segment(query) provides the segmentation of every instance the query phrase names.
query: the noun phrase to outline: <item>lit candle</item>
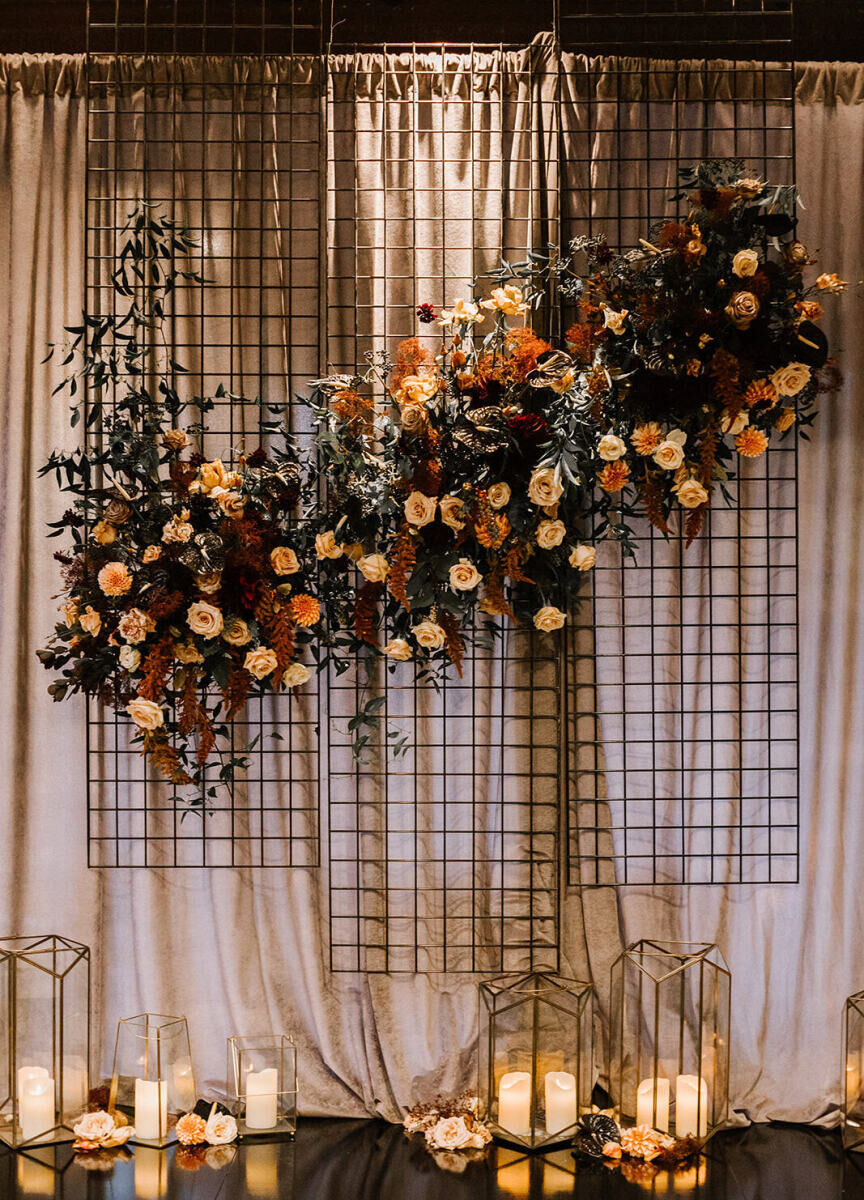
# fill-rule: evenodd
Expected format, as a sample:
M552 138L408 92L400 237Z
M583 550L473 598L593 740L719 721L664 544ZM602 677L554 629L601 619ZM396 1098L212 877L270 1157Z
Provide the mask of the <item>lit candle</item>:
M639 1083L637 1091L636 1125L649 1125L662 1133L668 1133L669 1120L670 1082L667 1078L645 1079ZM656 1086L656 1119L654 1100Z
M22 1068L19 1072L19 1082L18 1109L22 1140L27 1141L55 1128L55 1108L54 1081L43 1068Z
M676 1083L676 1133L677 1137L694 1136L702 1138L707 1137L708 1113L708 1093L706 1081L694 1075L678 1075Z
M167 1082L136 1079L135 1088L134 1124L136 1133L136 1140L159 1141L167 1135Z
M565 1071L553 1071L545 1074L545 1105L547 1134L555 1134L575 1123L577 1118L575 1075Z
M531 1078L528 1072L517 1071L504 1074L500 1079L498 1101L498 1123L503 1129L516 1134L527 1135L531 1133L530 1115L531 1107Z
M245 1122L247 1129L272 1129L277 1124L277 1105L278 1073L276 1068L268 1068L258 1072L250 1071L246 1078L246 1113Z

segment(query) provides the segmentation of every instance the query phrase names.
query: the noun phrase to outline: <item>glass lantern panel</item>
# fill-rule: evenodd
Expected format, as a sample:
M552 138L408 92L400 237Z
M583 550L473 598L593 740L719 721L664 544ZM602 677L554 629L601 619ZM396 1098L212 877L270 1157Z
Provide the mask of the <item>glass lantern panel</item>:
M175 1118L195 1107L196 1093L186 1018L150 1014L141 1014L119 1021L112 1082L112 1104L130 1113L136 1131L135 1142L162 1146L170 1140Z

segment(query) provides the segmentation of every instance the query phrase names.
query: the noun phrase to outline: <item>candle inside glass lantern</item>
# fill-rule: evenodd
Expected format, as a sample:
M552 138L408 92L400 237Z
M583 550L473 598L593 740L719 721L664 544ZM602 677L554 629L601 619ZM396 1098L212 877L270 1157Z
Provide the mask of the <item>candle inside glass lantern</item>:
M138 1078L135 1082L134 1124L137 1138L148 1141L157 1141L165 1138L167 1131L167 1081L151 1081Z
M276 1068L267 1068L258 1072L250 1070L246 1077L246 1110L245 1123L248 1129L264 1130L275 1128L277 1121L277 1105L278 1073Z
M531 1102L531 1077L529 1072L521 1071L506 1072L501 1078L499 1088L498 1124L504 1129L517 1134L530 1134L531 1130L530 1114Z

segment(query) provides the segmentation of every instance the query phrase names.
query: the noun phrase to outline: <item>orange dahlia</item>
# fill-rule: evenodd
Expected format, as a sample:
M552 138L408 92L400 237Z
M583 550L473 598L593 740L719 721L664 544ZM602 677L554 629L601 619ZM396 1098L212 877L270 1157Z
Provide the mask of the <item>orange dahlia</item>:
M763 403L773 407L777 400L777 393L772 383L766 379L753 381L747 388L743 398L745 405L751 408L758 404Z
M652 421L636 427L630 438L631 443L637 454L643 457L650 455L656 450L662 439L661 429L657 422Z
M756 428L747 426L735 439L735 444L739 454L744 457L753 458L758 457L766 451L768 444L768 438L764 432Z
M298 626L311 626L319 620L320 614L320 606L317 599L305 593L299 593L292 598L289 605L290 615Z
M181 1145L186 1146L200 1145L206 1141L206 1123L203 1118L194 1112L190 1112L180 1117L177 1123L175 1131L177 1138Z
M98 583L103 593L108 596L121 596L130 590L132 583L132 578L127 566L123 563L112 561L103 566L98 575Z
M630 467L620 459L616 461L607 463L598 475L597 480L602 489L609 493L614 493L620 491L628 481L630 474Z

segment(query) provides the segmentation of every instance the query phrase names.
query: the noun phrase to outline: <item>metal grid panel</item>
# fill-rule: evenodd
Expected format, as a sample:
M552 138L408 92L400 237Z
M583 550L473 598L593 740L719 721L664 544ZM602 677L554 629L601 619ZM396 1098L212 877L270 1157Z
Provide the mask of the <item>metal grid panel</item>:
M296 426L292 395L320 366L320 264L323 116L320 0L191 0L89 0L87 14L86 296L90 312L108 311L117 302L109 282L123 224L137 200L159 201L164 212L203 237L194 265L208 284L183 283L172 301L170 340L173 354L187 369L180 390L211 396L220 381L231 392L259 399L257 405L240 405L226 398L209 415L202 451L226 459L262 442L268 404L287 404ZM208 815L192 814L168 785L153 776L130 742L129 722L91 704L88 716L89 857L91 866L307 866L318 864L318 695L314 682L298 696L254 697L231 729L231 752L242 752L258 734L249 769L232 788L218 782L218 764L209 769L204 788L217 784L217 797L207 799Z
M571 884L795 882L798 874L797 451L791 436L756 463L744 465L730 510L719 499L701 538L687 552L678 533L669 540L640 522L637 565L623 564L615 550L604 545L592 582L592 594L568 636L568 874ZM631 247L653 222L668 215L679 166L710 157L742 157L753 171L777 183L794 181L794 76L791 62L765 62L764 55L791 60L791 6L788 0L681 0L658 7L633 0L607 25L571 3L562 19L562 38L589 54L610 49L668 54L667 64L629 58L617 64L564 54L562 88L562 156L568 164L561 195L563 238L604 229L613 245ZM721 57L724 45L752 38L753 61L717 65L690 59L689 21L707 19L705 41Z
M489 653L475 652L466 660L461 680L452 673L439 690L411 682L404 667L379 680L386 699L382 725L408 735L410 751L394 758L383 736L365 765L353 763L345 727L362 695L355 675L331 678L329 686L329 820L331 967L337 971L504 971L558 967L560 670L553 644L511 633ZM420 47L411 45L361 57L357 52L331 58L330 98L328 360L335 369L352 370L368 351L395 351L399 340L418 333L414 309L423 301L441 306L468 292L472 278L498 265L502 251L516 258L549 240L548 216L537 185L544 145L533 132L545 82L557 85L557 68L549 72L529 49L511 53L503 47ZM439 344L440 332L420 327L431 348Z

